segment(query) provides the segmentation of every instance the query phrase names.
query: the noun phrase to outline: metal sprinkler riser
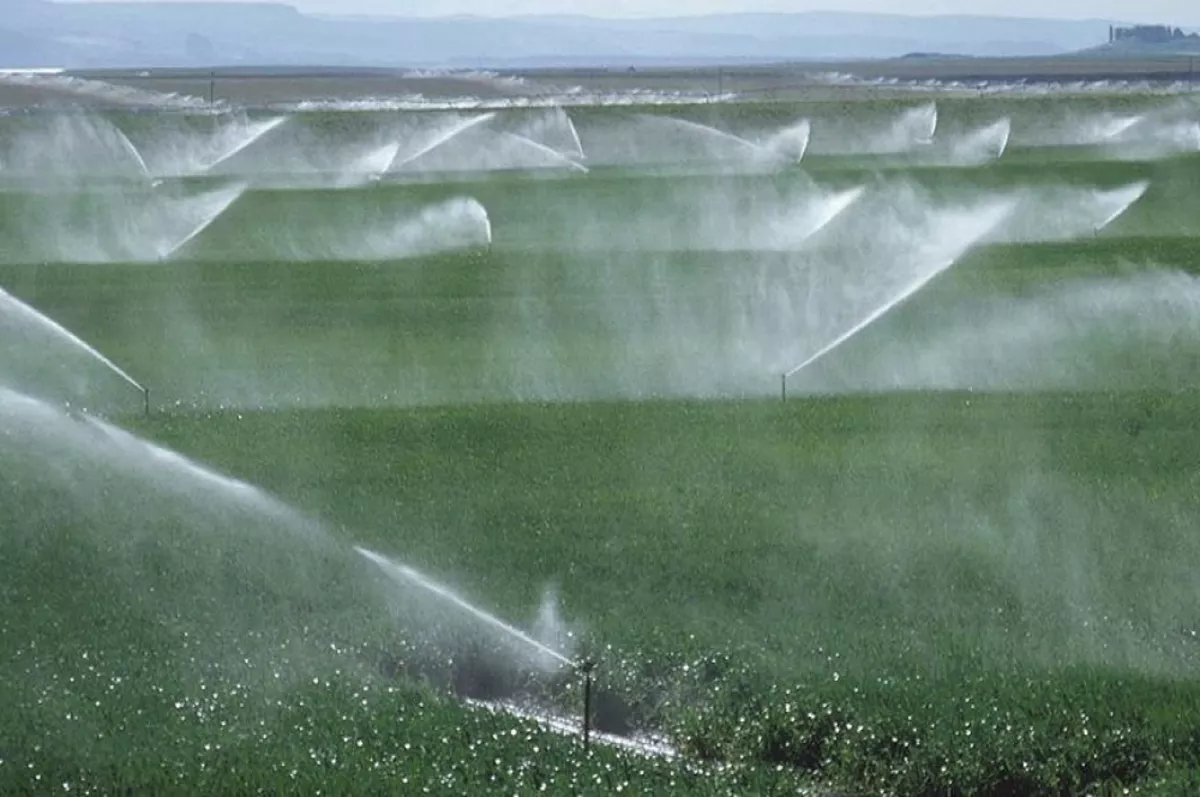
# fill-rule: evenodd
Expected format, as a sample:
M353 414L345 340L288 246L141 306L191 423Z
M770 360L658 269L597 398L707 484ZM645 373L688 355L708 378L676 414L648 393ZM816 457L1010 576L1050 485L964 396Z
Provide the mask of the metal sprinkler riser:
M589 748L590 744L592 692L595 671L598 665L596 661L589 659L585 659L577 665L579 670L584 676L583 714L582 719L582 739L585 750Z

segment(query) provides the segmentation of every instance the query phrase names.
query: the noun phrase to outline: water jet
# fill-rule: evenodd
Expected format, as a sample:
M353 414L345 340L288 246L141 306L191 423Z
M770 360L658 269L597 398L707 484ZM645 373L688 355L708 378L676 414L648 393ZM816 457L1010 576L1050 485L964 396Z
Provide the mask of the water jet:
M210 173L237 156L289 120L288 116L280 116L256 123L245 122L240 130L233 130L234 135L229 135L229 131L225 131L212 142L217 151L208 157L208 163L201 163L199 171Z
M431 152L441 147L467 131L482 125L486 124L496 118L497 113L493 111L456 122L433 136L433 138L399 161L388 165L384 172L392 172L401 170L411 166L417 161Z
M569 658L502 620L465 600L446 587L416 570L363 547L355 546L355 551L374 564L395 582L417 586L491 627L528 647L558 667L571 667L573 663Z
M568 113L560 108L563 117L571 140L575 156L581 159L586 159L586 155L576 126Z
M1147 179L1107 189L1051 187L1022 191L1017 210L996 235L994 239L1006 242L1026 242L1050 240L1068 240L1082 236L1097 237L1132 208L1148 191L1150 184Z
M166 240L159 250L160 259L169 260L204 232L241 198L246 190L246 185L234 185L227 188L179 200L177 204L177 214L158 223L165 229L169 222L172 227L177 221L186 221L193 226L175 241Z
M52 338L61 340L95 360L132 387L148 396L146 389L122 369L81 338L50 318L4 290L0 288L0 313L7 315L11 314L33 326L49 334Z
M990 124L970 132L952 144L950 150L950 160L953 165L979 166L1000 159L1006 152L1011 135L1012 126L1011 119L1004 117Z
M868 150L877 154L889 154L910 152L916 149L932 147L937 132L939 115L936 101L910 108L902 113L892 124L890 128L869 145Z
M803 119L775 133L765 140L762 146L782 159L794 163L799 163L807 151L811 138L811 124L807 119Z
M647 117L642 118L657 120L669 126L673 126L679 130L691 132L714 141L729 144L747 154L756 157L761 155L766 151L764 147L749 140L715 127L677 117Z
M979 211L982 222L953 253L918 275L905 285L895 294L869 312L866 316L793 367L783 372L781 394L786 402L788 379L807 368L844 344L876 321L907 300L936 277L954 265L966 250L996 229L1011 212L1016 203L1010 200L996 203Z
M375 565L394 581L403 582L420 587L439 599L447 601L458 609L531 648L537 653L558 667L575 668L583 677L582 740L585 751L590 746L592 723L592 705L595 673L599 662L589 657L573 663L569 658L502 620L465 600L443 585L426 576L415 569L360 546L355 546L354 550Z
M103 116L96 114L57 114L45 121L37 119L37 126L20 130L4 143L4 158L10 172L42 182L61 183L74 183L98 179L149 181L152 175L144 157L123 130Z
M530 149L548 158L551 166L562 166L568 169L585 174L589 172L588 168L560 152L528 137L514 133L505 131L501 134L508 140Z

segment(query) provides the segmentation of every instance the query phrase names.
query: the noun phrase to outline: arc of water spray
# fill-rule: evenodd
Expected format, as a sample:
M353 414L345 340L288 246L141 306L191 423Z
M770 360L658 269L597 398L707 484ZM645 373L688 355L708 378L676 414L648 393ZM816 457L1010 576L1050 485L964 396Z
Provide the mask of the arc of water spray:
M853 206L858 200L866 194L866 186L856 186L856 187L842 191L827 198L821 213L815 215L814 221L809 229L804 232L800 242L805 242L817 235Z
M993 133L998 135L999 141L995 157L997 159L1001 158L1006 152L1011 138L1012 126L1011 118L1005 117L980 131L985 137L989 137Z
M321 525L257 486L211 469L177 452L146 440L96 417L87 415L80 420L84 425L102 435L109 446L135 453L138 459L163 477L173 489L186 489L189 483L208 486L231 499L235 499L245 508L282 522L295 532L322 539L326 539L326 532Z
M280 116L264 122L257 123L248 137L229 148L224 152L219 154L211 163L204 167L204 171L210 172L242 152L269 133L287 122L292 117Z
M988 162L1000 159L1006 152L1011 134L1011 119L1006 116L985 126L966 132L962 138L950 144L948 154L951 165L963 165L980 166Z
M1100 137L1102 141L1110 142L1119 137L1144 120L1144 114L1130 117L1119 117L1111 121L1109 126L1103 130Z
M152 175L148 165L144 158L133 143L124 132L124 131L114 125L113 128L122 147L133 157L139 168L143 176L149 179Z
M569 114L564 109L562 112L572 141L576 151L577 157L581 159L586 159L586 155L577 129Z
M764 147L749 140L723 130L691 121L686 119L675 117L655 117L689 130L721 139L737 145L756 155L762 155L769 152Z
M376 565L386 574L395 579L401 578L418 586L448 601L483 622L517 639L561 664L569 667L573 665L570 659L507 623L468 602L440 584L433 581L412 568L398 563L365 548L355 546L355 551Z
M380 181L398 156L402 143L398 140L376 148L356 160L353 171L358 175L365 174L368 181Z
M891 299L878 307L856 324L800 363L782 374L783 395L786 400L786 380L818 361L904 302L939 275L949 269L961 257L960 253L946 259L937 266L911 282ZM1003 212L998 212L983 231L973 240L979 240L996 228L1004 217L1011 211L1015 203L1010 201L1001 206Z
M525 136L505 131L501 135L518 142L525 146L536 149L540 153L545 154L564 166L583 173L589 173L588 168L556 150Z
M138 391L148 396L148 391L127 373L93 347L58 323L0 288L0 308L6 308L44 328L54 335L61 337L72 345L80 349L104 365Z
M877 308L855 325L797 365L783 374L784 379L787 379L821 359L912 296L934 278L952 266L957 258L949 258L942 263L918 279L913 281L892 299Z
M929 113L930 117L929 129L927 135L922 138L918 138L918 143L922 145L931 145L937 132L939 117L938 107L936 101L929 104L930 109Z
M1108 226L1130 209L1145 193L1150 185L1147 181L1139 181L1109 192L1109 196L1116 195L1122 198L1121 205L1100 223L1095 229L1096 234Z
M483 220L484 238L485 244L490 247L493 241L493 229L490 217L485 208L476 201L478 208L482 210L482 214L479 214Z
M215 206L196 226L177 242L167 247L160 256L160 260L168 260L201 234L220 218L246 191L247 185L239 184L223 191L215 191L208 195L215 198L220 197L220 200Z
M472 128L486 123L495 118L497 114L494 110L458 123L449 130L438 136L434 140L407 157L398 163L389 164L384 172L402 168L441 146L457 136Z
M771 135L761 146L767 151L791 158L795 162L800 162L806 154L811 141L811 122L805 118ZM789 145L794 146L793 150L789 152L784 149Z

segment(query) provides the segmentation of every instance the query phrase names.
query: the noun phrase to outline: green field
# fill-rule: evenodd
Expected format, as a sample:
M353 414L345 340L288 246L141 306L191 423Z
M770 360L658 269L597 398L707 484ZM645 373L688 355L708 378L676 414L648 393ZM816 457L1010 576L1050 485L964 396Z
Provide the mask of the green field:
M288 121L224 160L232 145L198 147L218 119L147 115L0 120L0 658L0 793L797 794L993 795L1192 794L1200 783L1200 539L1197 535L1200 294L1195 253L1200 146L1188 150L1196 106L1156 97L940 102L933 144L897 120L925 102L572 111L588 171L564 167L562 116L531 111L487 121L407 162L442 122L426 114L315 114ZM666 737L677 758L626 752L462 702L506 699L572 718L581 714L581 677L413 583L391 579L353 549L359 545L412 567L569 657L599 661L592 721L601 732ZM812 131L803 160L784 163L722 134L644 121L641 112L681 116L757 142L806 118ZM1012 125L998 159L961 143L1000 118ZM149 399L76 343L72 333L151 391ZM403 131L391 160L364 157ZM362 163L402 166L373 176Z

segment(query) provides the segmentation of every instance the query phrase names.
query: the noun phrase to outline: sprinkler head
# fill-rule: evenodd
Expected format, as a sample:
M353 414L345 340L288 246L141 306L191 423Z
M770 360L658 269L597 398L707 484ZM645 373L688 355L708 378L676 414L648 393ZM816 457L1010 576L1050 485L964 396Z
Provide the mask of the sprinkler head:
M583 691L582 737L584 748L588 748L590 744L592 717L592 707L593 673L597 666L597 661L590 659L582 659L577 666L584 676Z

